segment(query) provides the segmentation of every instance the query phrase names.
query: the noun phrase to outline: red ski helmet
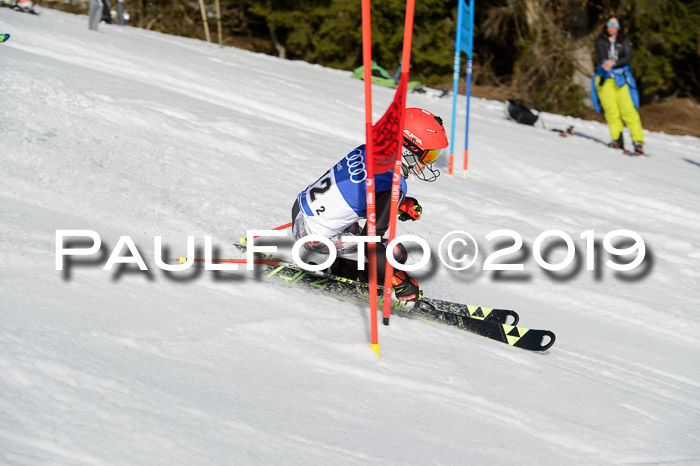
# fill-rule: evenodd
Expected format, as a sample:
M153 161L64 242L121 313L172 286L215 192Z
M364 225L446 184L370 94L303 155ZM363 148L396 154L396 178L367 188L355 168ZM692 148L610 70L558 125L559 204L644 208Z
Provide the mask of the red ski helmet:
M433 170L431 165L436 161L443 149L449 145L442 119L426 110L418 108L405 108L404 121L402 156L402 162L404 177L407 177L411 170L419 160L426 168L414 170L419 179L426 181L434 181L441 173L437 170ZM425 169L430 172L430 176L426 178Z

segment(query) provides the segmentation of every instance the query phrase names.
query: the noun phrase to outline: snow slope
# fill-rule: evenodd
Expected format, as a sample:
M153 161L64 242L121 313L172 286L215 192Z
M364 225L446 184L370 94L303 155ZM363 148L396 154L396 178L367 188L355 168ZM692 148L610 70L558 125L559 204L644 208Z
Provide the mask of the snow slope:
M172 255L185 250L187 235L213 235L222 256L234 256L230 243L248 229L264 229L287 223L295 195L364 139L363 83L349 78L349 73L127 27L101 25L99 34L87 30L87 18L44 9L38 18L0 9L0 30L13 36L0 47L0 183L2 200L0 222L0 464L514 464L700 464L700 316L700 170L700 139L647 132L647 158L628 158L590 139L609 140L605 125L544 114L547 126L563 128L572 123L585 137L561 138L546 129L521 126L504 119L501 102L472 99L469 178L443 176L434 184L409 181L409 190L426 207L422 221L400 225L400 232L423 236L435 248L447 232L464 229L476 237L484 252L495 249L484 237L496 229L511 229L523 236L527 251L506 258L525 263L525 273L453 272L438 263L418 276L427 295L473 304L517 309L525 326L555 330L559 339L548 353L534 354L426 322L394 317L389 328L380 328L381 360L368 349L368 309L326 297L252 281L246 272L219 276L206 272L171 276L154 267L153 237L160 234ZM596 272L582 268L552 277L538 267L529 251L540 232L558 228L570 234L586 258L581 232L595 229L597 239L620 227L641 233L650 254L642 273L620 276L599 263ZM103 255L62 272L55 270L55 230L92 229L102 235ZM129 268L107 272L101 268L121 235L131 235L150 268L148 273ZM452 101L430 93L408 95L408 105L428 108L450 122ZM393 90L373 87L375 122L391 101ZM464 97L460 97L459 125L464 121Z

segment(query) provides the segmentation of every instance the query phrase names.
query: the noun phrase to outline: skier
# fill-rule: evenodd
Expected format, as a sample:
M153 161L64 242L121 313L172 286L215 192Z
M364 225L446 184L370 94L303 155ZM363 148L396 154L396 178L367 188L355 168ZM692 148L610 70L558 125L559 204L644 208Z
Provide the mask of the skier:
M344 157L316 181L299 193L292 209L293 235L295 240L311 234L322 236L334 242L338 256L331 268L331 273L353 279L367 280L367 271L359 272L357 261L357 242L341 242L341 236L367 236L367 225L360 227L359 220L367 216L366 197L366 161L365 146L361 145ZM411 172L422 181L435 181L440 173L432 166L448 142L441 118L426 110L408 107L405 111L402 150L402 169L399 220L419 220L423 209L415 198L406 197L407 189L406 180ZM389 228L393 174L391 170L385 173L375 175L376 235L382 237ZM395 270L392 281L395 298L406 303L415 303L421 299L422 291L416 281L405 271ZM384 283L386 256L386 242L377 243L376 250L378 283ZM318 254L328 254L328 246L319 242L306 242L303 247ZM394 249L394 256L398 262L403 263L407 260L406 249L401 244ZM367 258L367 246L363 247ZM326 262L324 258L317 263Z
M623 122L629 127L633 142L635 155L643 155L644 136L641 120L637 109L639 105L639 95L630 65L633 55L632 43L629 37L623 33L619 19L613 16L607 22L601 35L595 39L595 48L598 59L598 69L592 80L592 86L591 98L598 113L602 105L612 139L610 147L624 150L623 135Z

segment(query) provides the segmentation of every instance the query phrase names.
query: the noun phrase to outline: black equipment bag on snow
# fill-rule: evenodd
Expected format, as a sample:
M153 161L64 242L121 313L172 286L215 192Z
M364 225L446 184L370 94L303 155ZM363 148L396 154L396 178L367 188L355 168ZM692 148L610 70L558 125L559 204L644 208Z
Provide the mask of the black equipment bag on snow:
M509 118L519 123L529 125L534 125L538 119L540 111L534 103L526 99L520 99L510 98L506 103L506 113ZM525 103L530 104L537 112L537 114L533 114L532 110L525 105Z

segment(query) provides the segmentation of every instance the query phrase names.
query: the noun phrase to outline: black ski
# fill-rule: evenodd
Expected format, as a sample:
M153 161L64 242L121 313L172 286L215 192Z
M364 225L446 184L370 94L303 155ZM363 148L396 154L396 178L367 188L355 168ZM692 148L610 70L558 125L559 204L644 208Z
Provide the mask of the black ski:
M520 318L516 311L461 304L427 297L425 297L410 309L399 301L392 303L392 313L405 317L424 319L453 327L513 346L532 351L545 351L553 345L556 338L553 332L546 330L530 329L516 326ZM293 264L267 254L256 254L256 261L260 261L256 271L256 278L265 281L282 283L311 290L321 291L339 299L364 304L368 303L369 285L358 281L322 273L306 271ZM383 305L383 287L378 287L379 307ZM239 250L245 251L245 245L235 244Z

